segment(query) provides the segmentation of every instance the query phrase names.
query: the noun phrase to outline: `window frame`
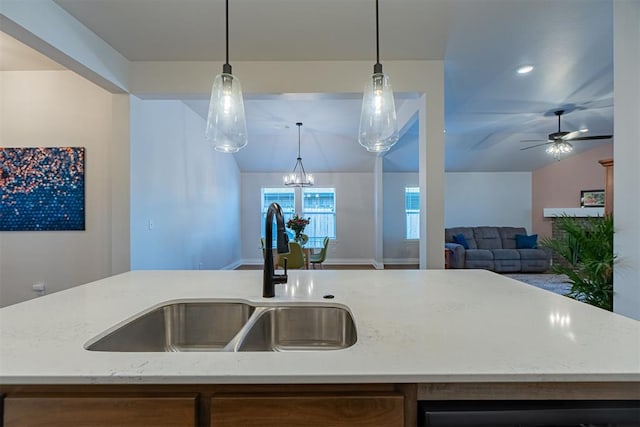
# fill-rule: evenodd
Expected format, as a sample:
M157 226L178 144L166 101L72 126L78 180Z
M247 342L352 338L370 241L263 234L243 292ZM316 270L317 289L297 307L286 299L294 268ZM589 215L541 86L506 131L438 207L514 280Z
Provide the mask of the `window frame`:
M405 204L404 212L405 226L405 240L410 241L415 241L420 239L420 187L408 186L405 189L405 198L404 196ZM409 206L411 202L409 198L409 194L415 194L417 207L412 209ZM409 234L413 229L411 223L415 224L415 232L418 234ZM410 220L410 217L415 217L414 221Z

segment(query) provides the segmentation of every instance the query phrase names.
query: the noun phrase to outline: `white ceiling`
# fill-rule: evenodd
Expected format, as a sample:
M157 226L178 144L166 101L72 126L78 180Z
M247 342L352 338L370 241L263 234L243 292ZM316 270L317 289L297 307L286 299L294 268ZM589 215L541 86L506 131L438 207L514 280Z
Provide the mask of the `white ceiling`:
M553 161L542 148L520 151L529 144L522 139L546 139L546 135L558 129L553 110L564 107L563 130L591 129L586 135L613 134L613 25L611 0L380 0L380 60L445 59L445 81L446 171L531 171ZM375 63L375 2L371 0L230 0L230 62L244 61L370 60ZM356 143L360 99L341 99L326 93L276 97L247 94L245 104L250 141L248 146L235 155L242 171L285 171L293 167L297 148L296 121L302 121L302 155L305 167L311 171L371 170L374 157ZM224 0L55 0L58 4L131 61L224 60ZM417 170L417 128L411 126L391 152L385 156L385 171ZM575 142L576 154L611 140ZM206 101L184 100L196 113L206 115ZM534 64L534 72L522 77L514 72L521 64ZM291 152L290 159L275 152Z

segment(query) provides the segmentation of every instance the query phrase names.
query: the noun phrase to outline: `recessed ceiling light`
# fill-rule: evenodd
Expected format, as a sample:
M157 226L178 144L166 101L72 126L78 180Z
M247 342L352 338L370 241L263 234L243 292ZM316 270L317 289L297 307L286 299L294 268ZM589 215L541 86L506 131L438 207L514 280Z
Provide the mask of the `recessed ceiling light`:
M531 65L526 65L517 69L517 73L520 74L526 74L532 71L534 67Z

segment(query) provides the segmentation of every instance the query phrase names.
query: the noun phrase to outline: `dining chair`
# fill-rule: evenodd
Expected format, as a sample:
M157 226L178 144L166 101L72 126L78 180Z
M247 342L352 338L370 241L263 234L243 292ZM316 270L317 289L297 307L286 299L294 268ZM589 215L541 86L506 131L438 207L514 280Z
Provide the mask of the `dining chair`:
M301 269L305 268L305 258L301 246L297 242L291 241L293 242L289 242L289 253L285 254L280 254L278 258L278 265L280 268L284 268L284 260L287 259L287 269Z
M323 246L319 253L309 255L311 256L309 260L315 270L316 263L317 264L319 264L321 269L323 269L323 267L322 263L326 260L327 250L330 238L326 237L325 237L323 241Z

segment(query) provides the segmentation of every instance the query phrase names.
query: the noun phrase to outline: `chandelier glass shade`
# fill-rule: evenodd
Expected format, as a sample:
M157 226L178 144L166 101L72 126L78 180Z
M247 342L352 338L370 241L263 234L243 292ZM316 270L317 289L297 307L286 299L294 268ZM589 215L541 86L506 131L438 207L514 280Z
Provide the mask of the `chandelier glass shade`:
M314 185L314 179L311 174L307 174L304 168L300 152L300 129L302 125L301 121L296 123L298 127L298 154L295 165L291 173L283 175L283 179L284 185L288 186L297 187L309 187Z
M248 141L246 123L242 91L240 81L232 73L232 68L229 62L229 37L228 0L226 0L226 61L223 67L223 72L215 77L212 87L205 133L206 138L212 142L215 150L227 153L234 153L246 146Z
M569 142L563 141L555 142L546 149L546 152L554 156L555 159L562 155L569 153L573 151L573 146Z
M376 64L374 64L373 74L365 84L359 129L358 140L360 144L370 152L386 152L398 141L399 137L393 91L388 76L383 73L382 66L379 61L379 32L378 28L379 14L378 0L376 0Z

